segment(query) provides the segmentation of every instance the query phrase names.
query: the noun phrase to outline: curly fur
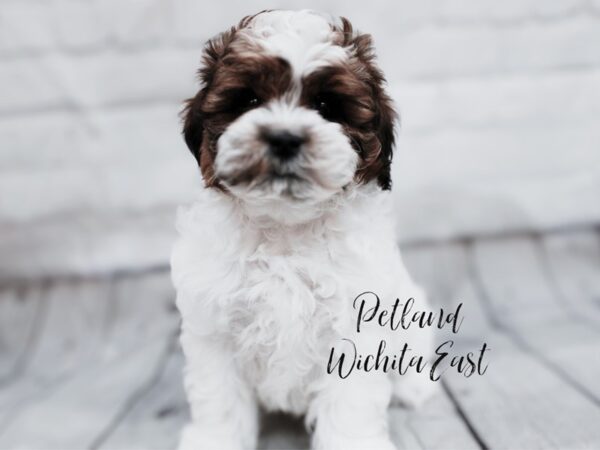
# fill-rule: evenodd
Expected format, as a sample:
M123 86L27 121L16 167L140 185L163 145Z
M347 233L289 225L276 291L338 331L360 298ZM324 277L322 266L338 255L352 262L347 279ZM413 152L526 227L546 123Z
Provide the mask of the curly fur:
M239 26L206 47L212 69L204 67L204 86L186 109L185 131L189 146L199 159L208 154L202 167L207 187L192 206L180 209L177 226L180 237L172 253L172 277L177 290L177 305L183 318L181 342L186 357L185 384L193 419L183 432L181 449L218 448L252 448L256 446L259 407L305 416L307 425L313 432L314 449L394 449L387 433L386 409L394 392L407 403L417 403L431 389L423 377L357 373L343 380L325 370L330 349L344 338L352 338L362 352L373 352L380 339L385 338L391 346L409 341L413 350L427 355L432 337L422 332L416 335L371 326L357 335L353 298L367 290L376 292L384 302L414 297L420 310L427 307L425 296L406 273L396 242L390 210L390 196L381 180L388 180L390 151L382 150L394 140L380 133L382 119L393 125L379 72L365 71L369 83L355 81L367 96L360 105L343 103L364 121L358 130L355 117L344 123L328 120L303 103L306 76L345 63L357 64L352 50L340 45L354 40L339 34L349 33L347 21L341 28L310 12L267 12L242 20ZM218 112L220 106L206 106L206 97L215 96L215 104L227 103L228 88L218 87L226 69L215 69L224 54L237 51L236 58L281 57L286 63L272 61L268 68L291 74L281 90L263 90L264 96L271 95L263 106L237 115ZM272 161L258 131L266 128L285 129L310 136L297 160L285 165ZM227 87L239 82L244 75L238 71L226 81ZM354 141L368 133L367 148L357 148ZM238 49L222 49L223 42ZM376 169L364 169L376 160ZM383 100L385 111L377 109ZM281 173L295 176L281 179Z

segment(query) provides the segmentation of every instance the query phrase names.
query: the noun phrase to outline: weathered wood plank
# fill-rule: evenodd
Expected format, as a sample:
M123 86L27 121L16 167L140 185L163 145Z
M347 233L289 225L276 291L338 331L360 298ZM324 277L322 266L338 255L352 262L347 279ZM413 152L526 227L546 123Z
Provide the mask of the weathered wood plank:
M57 448L73 445L87 447L104 431L128 404L129 397L136 395L144 384L149 382L157 358L163 357L165 343L179 324L172 308L172 290L167 273L119 279L109 293L102 289L84 293L85 301L68 289L57 290L51 310L55 318L48 321L49 345L39 353L40 357L29 369L30 373L9 390L0 391L0 400L3 394L8 402L10 413L0 432L0 447L21 444L24 438L41 445L45 441ZM63 420L60 414L53 415L54 408L65 415L80 414L79 430L57 426L55 430L48 427L38 429L35 433L24 433L27 427L47 414L51 416L50 422ZM94 305L104 305L104 311L88 314L91 310L85 307L88 301ZM68 353L69 343L83 343L73 346L76 350ZM48 374L42 377L38 375L45 365ZM70 353L82 357L69 357ZM95 395L100 398L95 404ZM104 394L103 389L111 391Z
M597 231L592 230L567 233L555 233L542 236L542 244L546 259L547 267L551 280L563 303L573 310L579 318L597 327L600 323L600 237Z
M0 387L0 434L14 416L15 411L47 392L75 371L91 361L98 350L101 340L102 321L106 307L106 299L104 293L108 291L106 282L60 282L51 283L38 290L36 302L43 308L44 320L36 324L37 342L30 350L19 377Z
M124 345L136 345L152 335L169 333L178 326L179 316L175 307L175 294L168 271L156 272L119 278L115 283L113 294L114 300L108 314L108 326L106 332L107 337L103 346L106 355L115 354L122 350Z
M415 278L425 285L435 302L441 298L443 304L455 305L459 301L464 302L463 311L465 320L459 334L454 337L457 341L457 350L464 349L473 350L485 340L490 347L489 368L485 375L466 379L458 374L447 373L444 378L447 386L477 438L490 448L557 448L592 447L600 442L600 434L593 425L600 417L596 406L551 369L520 347L508 330L498 326L499 318L484 308L472 283L470 261L458 252L458 256L444 258L435 256L438 251L437 246L427 251L432 255L425 260L434 280L438 271L455 274L445 282L429 282L429 277L420 275L427 272L421 267L412 267ZM554 304L549 306L554 317L563 317L564 311L559 304ZM539 272L531 277L531 283L545 282L545 278ZM508 305L504 307L518 315L521 311L519 305ZM415 260L410 252L405 252L409 269ZM507 251L518 259L523 252L516 252L509 244ZM531 294L538 286L524 285L523 289ZM505 271L510 261L502 260L499 266ZM503 294L512 293L512 288L499 288ZM436 290L453 292L452 296ZM532 318L532 312L526 308L528 316ZM553 411L552 417L548 417L548 411ZM470 277L463 276L466 271ZM563 404L568 405L565 411Z
M455 310L459 303L464 303L460 313L464 319L458 335L454 335L449 328L433 331L436 335L436 342L441 343L448 339L454 339L457 351L464 348L471 349L477 345L481 344L481 340L489 331L489 326L481 315L481 306L478 299L470 293L471 278L467 251L464 244L458 243L451 243L447 244L439 244L420 248L416 251L410 250L405 252L405 258L410 271L414 276L415 280L423 286L431 300L432 307L436 309L442 307L448 312ZM495 345L495 351L498 352L504 349L504 340L499 340ZM446 281L440 281L441 277Z
M183 356L179 350L171 353L164 367L159 368L160 373L156 381L148 390L132 407L122 419L102 440L97 442L94 448L110 450L133 450L137 449L152 450L172 449L176 447L181 429L189 419L189 410L183 388L182 377Z
M165 347L168 345L166 339L156 338L143 348L134 352L124 354L108 363L82 371L46 395L22 409L0 437L0 448L38 448L46 450L72 448L76 449L90 448L96 437L102 434L132 395L145 386L157 365L164 362Z
M529 327L539 324L543 324L564 317L568 310L559 300L554 293L541 264L541 256L531 236L523 236L510 238L488 239L477 241L471 248L477 271L488 292L492 295L493 306L499 320L505 318L510 318L510 322L516 326L523 325Z
M519 345L506 329L499 326L477 299L482 295L473 283L468 283L458 295L469 306L470 315L469 322L480 327L480 338L490 345L489 366L485 375L466 378L457 374L446 374L445 379L470 425L488 448L557 448L596 448L600 443L600 429L596 426L600 421L600 409L554 371Z
M543 267L543 255L540 254L535 242L526 238L512 238L508 239L479 242L473 247L475 270L486 304L498 326L506 328L508 334L521 341L523 346L529 349L542 361L548 364L568 382L574 385L600 405L600 384L596 382L600 377L600 359L589 357L597 353L600 343L600 327L590 327L588 322L582 321L554 290Z
M33 287L14 287L4 288L0 293L0 387L12 381L21 374L27 364L31 354L38 342L39 332L45 319L46 308L41 299L45 286L38 285Z
M456 293L466 281L467 275L466 255L463 246L458 243L448 243L444 244L415 246L402 249L403 258L409 272L415 281L424 287L432 304L442 306L446 305L451 306L457 304Z
M421 408L415 411L396 408L392 408L392 429L396 445L400 448L409 449L419 448L432 449L459 448L463 449L480 448L477 438L469 431L468 427L445 390L440 389L439 393ZM446 311L452 311L462 300L459 294L468 280L466 253L463 246L457 243L404 249L403 254L409 271L415 280L424 287L434 308L444 307ZM466 320L461 331L461 335L455 348L465 347L470 348L481 340L481 330L476 323ZM448 329L435 331L437 343L454 338ZM462 310L469 316L469 304Z
M392 439L399 449L409 450L414 449L480 449L478 443L469 432L463 420L458 416L455 408L444 390L440 390L440 392L419 409L411 410L395 407L390 408L390 419Z
M52 283L45 292L41 301L45 303L45 307L47 311L44 325L40 332L40 341L33 352L27 370L27 374L41 381L59 377L72 370L77 369L93 354L92 350L97 349L102 341L102 331L107 308L106 296L109 290L109 284L103 281L86 282L82 281Z

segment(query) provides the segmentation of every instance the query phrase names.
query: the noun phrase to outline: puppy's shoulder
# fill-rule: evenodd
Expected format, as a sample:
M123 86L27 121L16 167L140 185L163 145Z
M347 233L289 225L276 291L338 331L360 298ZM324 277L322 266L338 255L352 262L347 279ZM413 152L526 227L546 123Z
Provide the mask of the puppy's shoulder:
M208 284L214 282L227 271L238 252L237 246L241 241L241 231L237 223L236 213L232 204L223 194L206 189L200 193L193 203L179 208L177 213L176 224L178 236L171 253L171 261L172 275L176 285L183 278L193 278L198 282L204 282Z
M235 210L233 203L224 193L218 192L212 189L204 189L199 191L195 199L191 204L180 207L177 212L176 223L176 228L180 238L192 238L196 239L204 237L213 237L220 232L227 231L228 228L234 228Z

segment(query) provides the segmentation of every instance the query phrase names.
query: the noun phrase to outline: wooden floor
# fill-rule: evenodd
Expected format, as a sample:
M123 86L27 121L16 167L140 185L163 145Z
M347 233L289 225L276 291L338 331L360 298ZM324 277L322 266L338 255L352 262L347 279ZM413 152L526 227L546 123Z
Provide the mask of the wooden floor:
M481 377L446 376L441 393L418 412L393 407L390 416L393 438L400 449L539 448L600 448L600 235L596 229L572 232L460 241L442 245L421 245L404 248L405 261L417 280L427 288L434 303L449 305L464 302L465 321L457 338L462 348L475 349L484 339L491 347L488 372ZM173 293L166 270L149 273L84 280L51 280L25 286L7 285L0 291L0 449L174 449L180 428L189 416L181 384L182 357L176 339L178 317L173 305ZM261 449L307 448L308 442L300 422L281 417L265 418Z

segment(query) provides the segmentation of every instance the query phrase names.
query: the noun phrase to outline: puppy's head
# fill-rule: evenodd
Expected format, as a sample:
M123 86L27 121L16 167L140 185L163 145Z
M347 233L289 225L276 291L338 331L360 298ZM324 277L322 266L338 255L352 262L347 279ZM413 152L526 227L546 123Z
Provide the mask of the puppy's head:
M375 182L383 189L391 189L390 167L394 137L395 114L384 88L384 78L376 65L369 35L355 33L346 18L336 25L314 12L267 11L243 19L240 23L207 43L203 55L203 65L199 72L201 88L194 98L189 99L183 112L185 141L199 164L206 186L223 190L251 205L305 207L320 204L352 184Z

